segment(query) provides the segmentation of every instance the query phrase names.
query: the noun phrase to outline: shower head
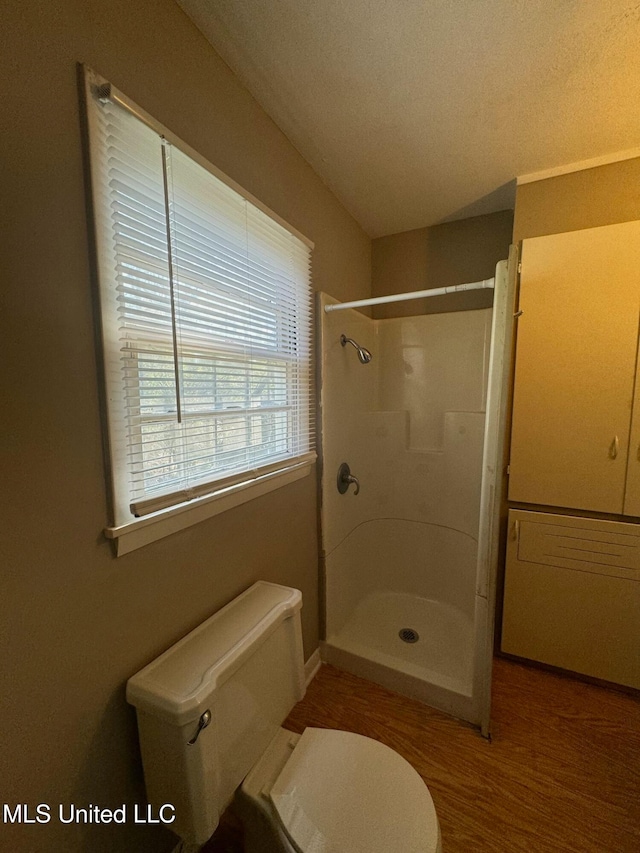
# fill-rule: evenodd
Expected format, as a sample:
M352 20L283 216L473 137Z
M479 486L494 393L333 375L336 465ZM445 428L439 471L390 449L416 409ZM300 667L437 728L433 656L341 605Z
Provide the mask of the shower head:
M340 339L341 344L344 348L348 342L356 349L359 359L362 364L366 364L370 362L372 358L372 355L370 351L356 343L353 339L347 337L343 334Z

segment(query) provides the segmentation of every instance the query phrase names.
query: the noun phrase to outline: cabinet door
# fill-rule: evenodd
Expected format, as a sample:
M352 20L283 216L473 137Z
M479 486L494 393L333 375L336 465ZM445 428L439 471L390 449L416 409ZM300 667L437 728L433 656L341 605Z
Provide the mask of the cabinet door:
M636 375L629 447L627 466L627 472L623 512L625 515L640 516L640 349L636 367Z
M509 511L509 519L501 648L504 652L623 685L640 689L640 657L638 650L640 635L640 525L529 512Z
M628 223L523 240L519 309L523 312L518 321L509 492L509 500L547 505L622 514L637 347L640 292L640 222Z

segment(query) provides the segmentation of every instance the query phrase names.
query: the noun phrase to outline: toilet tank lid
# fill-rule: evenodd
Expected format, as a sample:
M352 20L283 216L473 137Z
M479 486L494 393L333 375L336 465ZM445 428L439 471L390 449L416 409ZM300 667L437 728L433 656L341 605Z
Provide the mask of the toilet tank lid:
M302 597L299 590L260 580L184 637L127 681L126 700L139 709L178 725L188 723L200 716L212 695L270 635L280 623L301 609Z

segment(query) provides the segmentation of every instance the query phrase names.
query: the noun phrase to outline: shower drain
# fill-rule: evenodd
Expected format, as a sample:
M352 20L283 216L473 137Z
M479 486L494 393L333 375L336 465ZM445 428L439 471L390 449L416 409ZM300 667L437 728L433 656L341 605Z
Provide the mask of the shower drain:
M419 640L419 636L418 632L413 629L409 628L402 628L398 633L398 635L403 642L410 643L415 643Z

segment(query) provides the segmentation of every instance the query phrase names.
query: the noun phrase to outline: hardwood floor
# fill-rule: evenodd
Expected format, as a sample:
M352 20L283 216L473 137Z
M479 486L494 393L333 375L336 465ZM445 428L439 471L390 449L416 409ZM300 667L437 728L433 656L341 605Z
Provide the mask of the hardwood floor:
M298 732L309 726L345 729L367 735L388 744L411 762L429 786L440 821L445 853L640 853L640 703L637 698L498 658L494 666L492 743L486 741L470 726L328 665L322 668L285 723L285 727ZM206 853L242 853L241 832L232 817L228 819L205 848Z

